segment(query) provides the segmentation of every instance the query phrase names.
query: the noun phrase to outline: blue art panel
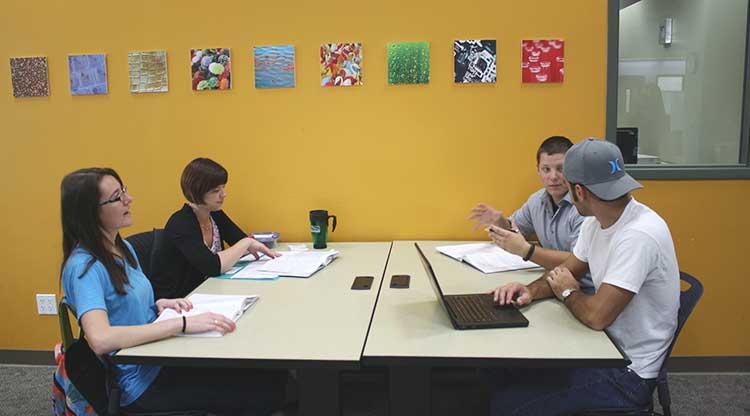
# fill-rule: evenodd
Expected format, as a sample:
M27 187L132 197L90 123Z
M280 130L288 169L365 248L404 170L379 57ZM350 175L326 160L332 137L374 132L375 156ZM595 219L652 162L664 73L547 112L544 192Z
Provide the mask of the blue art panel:
M70 82L72 95L84 95L107 94L108 90L106 63L106 58L104 54L98 54L94 55L68 55Z
M287 88L295 86L295 53L293 45L285 45L283 46L259 46L254 48L255 84L256 88Z

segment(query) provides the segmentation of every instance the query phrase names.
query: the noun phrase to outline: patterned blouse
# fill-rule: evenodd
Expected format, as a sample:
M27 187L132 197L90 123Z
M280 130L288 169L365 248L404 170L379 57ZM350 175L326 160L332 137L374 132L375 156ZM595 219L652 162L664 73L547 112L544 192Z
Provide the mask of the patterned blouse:
M209 248L212 253L216 254L222 250L222 241L220 236L219 229L216 223L213 218L214 217L209 216L212 225L213 235L212 245Z

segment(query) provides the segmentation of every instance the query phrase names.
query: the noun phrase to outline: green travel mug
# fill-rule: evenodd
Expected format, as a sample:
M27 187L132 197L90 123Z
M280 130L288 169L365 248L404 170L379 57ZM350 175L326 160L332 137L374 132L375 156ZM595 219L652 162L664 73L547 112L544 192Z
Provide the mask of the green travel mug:
M327 239L329 218L333 218L332 232L335 231L337 223L337 219L335 215L328 215L328 210L313 210L309 212L310 220L310 226L314 249L323 249L327 247Z

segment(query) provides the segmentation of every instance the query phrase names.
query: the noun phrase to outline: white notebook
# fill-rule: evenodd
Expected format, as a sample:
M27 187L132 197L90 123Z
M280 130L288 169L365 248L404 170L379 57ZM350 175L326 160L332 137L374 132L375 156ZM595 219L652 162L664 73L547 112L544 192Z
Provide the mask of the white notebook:
M329 264L339 256L339 252L334 249L323 251L292 251L278 252L282 255L264 263L258 270L270 273L275 273L281 276L302 277L308 277Z
M510 253L500 248L492 243L474 243L470 244L465 244L442 246L436 247L437 251L442 253L457 260L466 262L484 273L493 273L507 271L536 268L541 267L535 263L529 261L525 261L520 257Z
M221 314L234 321L237 322L241 316L259 300L259 295L220 295L198 294L193 294L186 298L192 302L193 307L190 311L179 313L172 309L164 309L154 322L159 322L165 320L182 316L190 317L207 312L211 312ZM219 337L223 335L217 331L211 331L197 334L179 334L180 336L201 337Z

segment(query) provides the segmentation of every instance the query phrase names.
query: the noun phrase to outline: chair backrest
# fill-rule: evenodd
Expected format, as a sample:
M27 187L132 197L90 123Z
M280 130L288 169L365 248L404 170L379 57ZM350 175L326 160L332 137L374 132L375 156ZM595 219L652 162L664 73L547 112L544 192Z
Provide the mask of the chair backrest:
M70 321L70 313L75 314L72 308L68 303L67 299L63 295L58 305L58 317L61 335L61 341L65 352L76 339L73 335L72 328Z
M126 238L129 243L133 246L144 274L145 274L149 279L153 270L154 257L155 249L162 237L163 229L153 229L155 230L135 234Z
M694 277L684 272L680 272L680 280L689 284L690 288L680 292L680 304L678 312L678 317L677 327L672 341L667 351L666 357L661 367L657 381L657 392L660 405L665 416L671 416L671 395L668 387L667 374L667 364L673 348L684 325L693 310L702 296L704 289L700 281Z
M702 296L704 289L702 283L697 279L689 274L684 272L680 272L680 280L689 284L690 287L680 293L680 302L677 319L677 327L672 341L667 351L667 355L660 371L659 378L666 378L667 368L666 364L679 335L686 321Z

